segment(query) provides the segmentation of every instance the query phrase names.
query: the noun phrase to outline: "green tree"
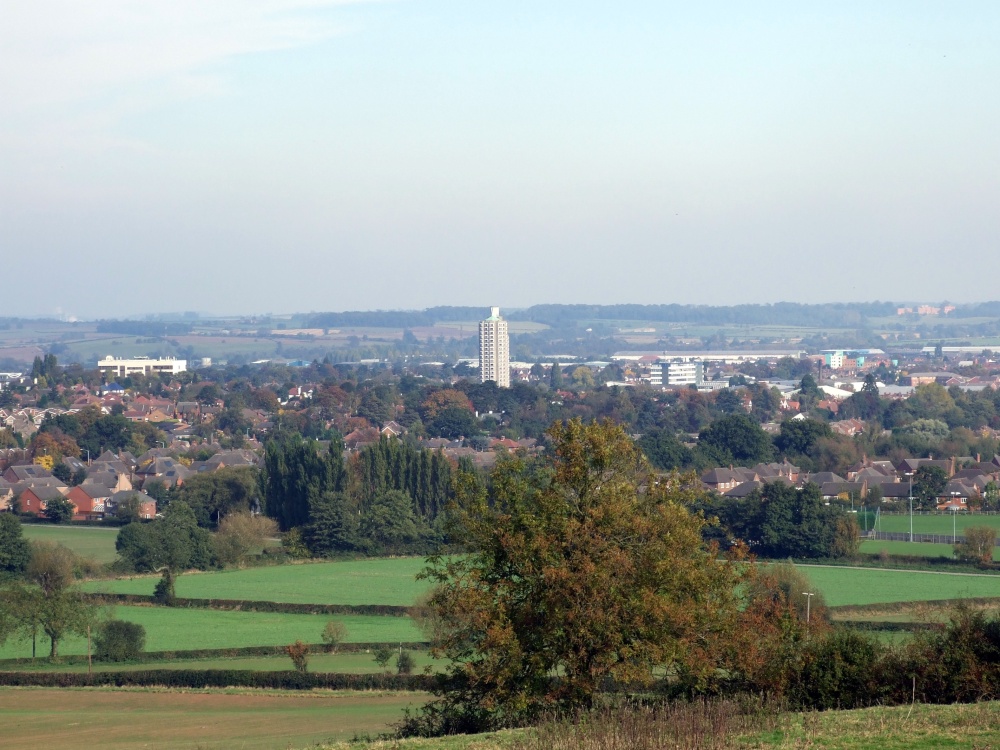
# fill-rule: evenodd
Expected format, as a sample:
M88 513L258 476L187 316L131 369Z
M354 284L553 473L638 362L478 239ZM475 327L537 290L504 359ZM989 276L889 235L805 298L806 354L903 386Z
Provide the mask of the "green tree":
M388 490L377 496L363 514L361 519L360 532L363 539L370 540L386 551L398 551L406 545L419 540L421 533L421 528L412 510L412 501L406 493L396 490Z
M319 557L326 557L356 549L358 544L358 525L356 513L351 510L349 497L343 492L328 492L319 497L312 505L309 523L302 528L302 539L312 555Z
M706 456L718 464L741 463L751 464L770 461L773 457L773 447L770 438L752 418L745 414L735 414L715 421L708 427L700 432L698 447Z
M32 556L25 574L27 580L37 586L37 592L28 592L24 598L21 610L25 619L39 625L50 641L50 659L57 659L59 642L68 634L85 635L92 626L97 624L101 610L72 589L75 555L64 546L43 542L37 542L32 545Z
M116 548L120 557L138 572L150 572L165 567L176 573L190 568L207 569L214 564L215 556L210 533L199 527L191 509L182 501L171 502L162 517L147 523L131 523L121 529L116 540Z
M955 545L955 552L957 559L972 561L979 563L991 563L993 559L993 551L996 539L996 530L991 527L982 526L980 527L967 527L964 532L964 542Z
M340 447L332 444L327 452L321 453L314 442L303 441L299 435L292 435L268 442L265 448L264 466L261 475L262 490L265 512L277 521L281 530L285 531L309 523L311 503L327 492L340 492L346 488L347 476Z
M561 369L558 361L554 361L550 371L549 386L554 390L559 389L563 387L563 381Z
M67 523L71 521L75 510L74 504L62 497L54 497L46 502L46 506L43 512L46 518L55 523Z
M335 653L337 648L346 638L348 634L347 628L342 622L333 620L327 623L321 635L321 639L330 653Z
M938 499L943 493L948 481L947 473L939 466L920 466L914 474L913 479L913 497L918 500L919 507L923 509L932 509L936 507Z
M502 457L493 472L488 491L473 483L461 486L454 534L467 550L462 556L433 557L426 575L438 584L429 602L444 625L433 653L448 657L451 664L441 698L426 709L423 718L439 731L458 731L520 723L545 710L589 705L604 678L630 683L650 682L656 668L671 670L683 684L705 685L720 666L717 637L739 618L738 586L753 568L724 561L702 541L703 518L687 510L692 498L680 478L654 479L639 450L623 430L609 423L585 425L579 420L551 427L552 457L539 467L520 457Z
M120 620L112 619L100 624L94 637L94 658L100 661L122 662L136 660L143 652L145 647L146 633L145 629L141 624Z
M691 450L680 441L672 430L664 429L657 429L649 431L639 439L638 444L641 449L650 462L655 468L666 471L685 468L691 465L693 458Z
M0 574L6 573L18 575L24 572L28 565L31 558L31 548L29 542L24 538L22 524L14 513L0 513Z
M811 455L817 441L831 436L832 432L828 424L819 420L811 419L790 419L782 422L780 434L774 440L775 446L780 453L790 455Z

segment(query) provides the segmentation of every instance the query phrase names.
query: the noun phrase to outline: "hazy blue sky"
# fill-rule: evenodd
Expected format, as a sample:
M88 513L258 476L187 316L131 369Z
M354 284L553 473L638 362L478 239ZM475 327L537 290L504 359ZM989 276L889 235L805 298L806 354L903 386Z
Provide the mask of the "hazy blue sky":
M664 2L245 0L33 0L6 3L0 28L0 314L106 316L176 310L249 312L423 307L441 304L522 306L539 302L725 303L886 299L970 301L1000 297L993 279L1000 241L1000 2Z

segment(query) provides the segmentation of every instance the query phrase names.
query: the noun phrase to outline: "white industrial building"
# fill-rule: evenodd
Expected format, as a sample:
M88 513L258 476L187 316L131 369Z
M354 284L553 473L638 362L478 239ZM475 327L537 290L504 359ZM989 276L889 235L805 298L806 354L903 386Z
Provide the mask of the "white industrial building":
M153 374L164 375L162 374L173 375L187 370L187 361L176 359L154 359L147 357L137 357L129 359L108 356L98 362L98 369L105 375L111 377L124 377L134 374L148 375Z

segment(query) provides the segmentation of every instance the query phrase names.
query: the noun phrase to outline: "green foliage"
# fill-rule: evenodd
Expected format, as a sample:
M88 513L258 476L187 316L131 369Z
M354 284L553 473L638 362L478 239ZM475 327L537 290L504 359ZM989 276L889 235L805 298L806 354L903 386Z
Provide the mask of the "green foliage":
M141 656L145 648L146 632L142 625L126 621L111 619L101 624L94 637L94 658L100 661L122 662L134 660Z
M662 429L649 430L638 442L640 448L655 468L666 471L691 467L693 460L692 451L680 441L672 430Z
M74 507L71 502L62 497L56 497L47 501L43 514L54 523L67 523L71 521L74 513Z
M398 653L396 661L397 674L402 675L410 675L415 667L415 660L410 651L402 650Z
M313 556L326 557L356 549L358 545L358 524L356 514L351 511L347 494L340 492L327 492L320 496L312 505L309 524L301 528L301 540Z
M991 563L993 559L993 550L996 540L996 529L986 526L966 527L963 532L964 538L963 542L955 545L955 554L958 559L972 561L979 563Z
M937 504L937 498L941 496L948 482L947 474L943 469L937 466L919 466L913 477L913 494L918 503L918 507L925 509L934 509Z
M153 599L159 604L166 606L174 606L176 599L176 592L175 588L176 576L169 567L164 567L161 573L161 577L154 588L153 595Z
M172 499L185 502L190 506L201 526L206 527L214 526L223 517L235 513L246 512L259 509L262 505L258 475L259 471L256 467L226 467L214 472L199 474L189 479L174 491Z
M321 635L321 640L326 646L328 652L335 653L338 647L346 638L348 634L346 626L341 621L329 621L326 625Z
M698 447L706 456L714 460L718 466L734 463L749 465L760 462L767 462L773 459L773 447L770 438L752 418L745 414L735 414L715 421L700 433Z
M428 601L444 624L434 653L448 657L452 664L442 698L423 715L435 731L458 731L478 727L517 724L547 710L589 705L603 679L634 683L651 682L655 667L675 671L687 685L705 685L720 665L715 640L739 615L738 581L751 567L727 564L701 542L703 519L687 510L692 497L678 478L654 480L640 452L622 429L609 423L585 425L576 420L550 429L553 451L544 465L533 465L518 457L502 457L493 472L487 493L474 486L460 488L456 536L468 554L449 558L433 557L427 575L439 584Z
M363 510L379 495L387 490L405 491L413 501L413 513L429 522L433 521L444 509L451 498L451 466L442 452L417 449L401 441L383 438L376 444L364 448L358 455L358 468L360 488L359 501Z
M380 668L385 669L387 666L394 652L391 646L383 644L373 649L373 659Z
M14 513L0 513L0 573L20 574L26 569L31 557L31 550L29 542L24 538L22 524Z
M832 433L828 423L813 419L790 419L782 422L780 434L774 440L775 446L781 454L792 455L810 455L819 439L831 437Z
M346 485L347 475L340 450L332 444L329 451L321 455L313 443L304 441L297 435L270 441L266 444L262 480L265 512L277 521L282 531L305 525L309 520L311 505L326 493L343 491Z
M206 569L214 565L215 554L209 532L199 527L191 509L183 501L175 501L168 506L162 517L149 522L128 524L121 529L116 540L116 548L122 560L137 572L149 572L164 567L179 571L191 568Z
M397 552L420 539L422 529L412 510L412 500L404 491L388 490L376 496L362 515L360 533L366 539L374 543L380 549L387 552Z
M809 482L801 490L780 482L766 483L744 500L723 498L718 500L716 510L724 526L734 536L748 543L756 554L771 558L833 558L839 550L835 546L838 519L848 512L837 504L825 505L818 486Z
M435 682L435 677L422 675L374 674L321 674L293 671L203 670L162 670L99 672L93 674L57 672L0 672L0 686L75 687L111 686L118 687L156 687L201 689L238 687L246 688L296 690L356 690L360 691L381 690L428 691Z

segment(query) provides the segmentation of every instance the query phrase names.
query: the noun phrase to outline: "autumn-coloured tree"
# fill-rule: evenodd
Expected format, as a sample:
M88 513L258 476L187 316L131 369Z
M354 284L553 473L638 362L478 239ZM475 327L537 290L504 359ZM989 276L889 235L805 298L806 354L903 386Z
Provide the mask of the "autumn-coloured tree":
M606 678L628 683L650 683L657 668L668 668L694 688L707 686L725 657L724 644L741 616L742 603L737 591L754 574L755 566L720 558L715 547L704 545L701 532L706 521L687 509L695 494L690 476L655 477L635 444L619 426L575 421L551 427L552 457L539 465L519 456L501 456L487 489L459 474L455 537L465 545L466 555L432 558L426 576L438 584L429 602L442 623L433 653L450 658L451 665L443 694L422 716L440 732L509 725L529 720L543 711L588 706Z
M991 563L993 558L993 551L996 539L996 530L986 526L967 527L964 532L965 541L955 545L955 552L957 557L962 560L973 561L979 563Z
M421 418L426 422L431 421L442 412L452 407L470 411L474 410L473 406L467 395L455 389L441 389L431 394L420 406Z

